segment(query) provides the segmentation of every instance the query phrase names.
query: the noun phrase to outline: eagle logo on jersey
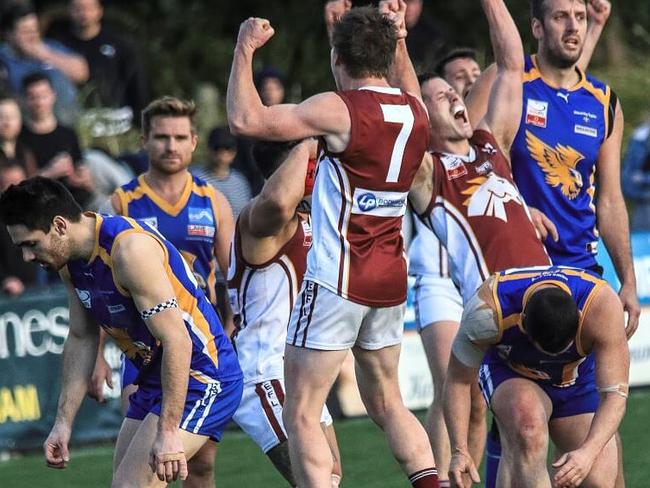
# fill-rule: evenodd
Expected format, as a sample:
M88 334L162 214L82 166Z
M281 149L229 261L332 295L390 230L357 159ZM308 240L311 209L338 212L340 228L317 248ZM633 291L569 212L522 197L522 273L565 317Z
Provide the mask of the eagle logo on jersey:
M488 177L483 176L467 181L472 186L461 192L464 195L469 195L469 198L462 203L468 207L468 216L490 216L495 217L505 222L508 222L505 204L512 201L520 205L524 205L519 193L515 186L508 180L491 173Z
M106 325L102 325L107 334L113 339L118 346L129 359L134 359L139 356L143 360L143 364L146 365L150 363L153 356L153 352L151 347L139 341L133 341L126 329L117 327L118 328L111 327Z
M582 175L577 171L576 167L579 162L584 159L583 155L570 146L565 146L559 143L553 148L534 136L530 131L526 131L526 138L527 146L532 158L537 162L546 175L545 178L546 183L554 187L560 186L562 193L571 200L577 197L583 185Z

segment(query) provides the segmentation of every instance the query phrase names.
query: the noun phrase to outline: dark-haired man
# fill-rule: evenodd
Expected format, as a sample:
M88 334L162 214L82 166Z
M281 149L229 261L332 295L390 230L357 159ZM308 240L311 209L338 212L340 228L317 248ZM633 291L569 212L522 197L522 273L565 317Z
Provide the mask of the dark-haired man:
M22 249L24 259L59 273L67 286L70 305L70 331L64 348L62 386L55 423L44 445L47 466L64 469L70 459L68 445L74 418L87 391L97 351L99 325L108 333L137 368L138 389L130 398L130 405L117 440L113 468L113 485L150 487L187 476L187 461L210 439L218 440L241 399L242 375L234 352L217 316L180 252L148 224L123 217L84 213L63 185L53 180L37 177L11 187L0 196L0 219L6 225L13 242Z
M481 68L476 59L476 53L473 49L467 48L455 48L438 61L435 68L435 72L445 79L463 98L467 95L473 84L477 80L481 73Z
M452 486L463 487L461 473L469 473L475 482L479 481L475 466L466 449L471 386L480 370L479 379L482 391L498 420L504 451L499 468L496 486L551 487L551 481L546 464L549 437L554 441L558 457L554 464L553 487L614 486L617 473L617 459L615 433L624 415L628 389L629 353L626 341L623 309L615 292L601 279L589 272L569 267L536 267L506 270L490 277L477 291L465 308L460 328L453 345L445 393L445 415L454 451L450 467Z
M334 27L332 38L331 67L339 91L318 94L297 105L264 106L254 87L252 73L252 56L275 32L266 19L249 19L241 25L226 98L230 128L239 135L282 141L321 135L325 147L320 159L312 201L313 241L301 294L296 301L287 336L285 359L286 396L283 416L290 440L291 463L299 487L329 487L332 470L332 456L320 423L323 405L350 348L355 354L360 391L370 416L383 428L393 453L415 487L439 486L425 430L403 404L397 380L397 373L406 287L406 267L400 230L408 192L428 144L428 123L424 107L417 98L389 85L386 79L393 61L399 35L392 22L373 8L367 7L349 10Z
M257 165L266 182L260 194L244 208L238 220L232 245L229 278L231 306L239 318L237 332L233 339L244 375L244 392L241 403L233 419L258 445L292 486L296 486L289 457L289 441L282 417L284 394L284 351L290 314L301 286L307 262L307 253L312 243L312 236L309 203L313 182L317 144L314 139L299 142L257 142L253 148L253 155ZM341 477L340 456L330 414L325 406L320 419L334 459L332 486L338 487Z

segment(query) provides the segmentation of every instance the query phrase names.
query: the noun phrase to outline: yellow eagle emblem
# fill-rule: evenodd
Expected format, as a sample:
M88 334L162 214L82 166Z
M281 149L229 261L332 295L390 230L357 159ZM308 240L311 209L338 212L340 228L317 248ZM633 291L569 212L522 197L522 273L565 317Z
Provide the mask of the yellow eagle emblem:
M577 171L576 167L579 162L584 159L583 155L571 147L558 144L553 148L534 136L528 129L526 132L526 140L528 149L532 157L539 165L545 174L545 182L553 187L560 186L562 193L570 199L575 199L578 195L583 185L582 175Z

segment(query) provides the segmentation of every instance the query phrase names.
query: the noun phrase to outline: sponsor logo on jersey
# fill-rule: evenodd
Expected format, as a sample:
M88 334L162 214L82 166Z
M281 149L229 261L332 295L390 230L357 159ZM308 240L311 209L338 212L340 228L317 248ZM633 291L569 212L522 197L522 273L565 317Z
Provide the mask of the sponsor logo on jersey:
M478 177L468 181L471 186L462 192L463 195L469 195L469 198L462 203L468 207L468 217L481 216L494 217L508 223L507 213L504 205L510 201L523 206L523 201L516 187L509 181L493 173L486 177Z
M452 180L463 176L467 174L467 169L462 159L454 156L448 155L443 155L440 159L445 169L448 180Z
M588 127L582 125L576 124L574 126L574 133L584 135L596 138L598 137L598 132L596 128Z
M547 127L548 115L548 102L532 99L528 99L526 109L526 124L532 125L543 128Z
M577 110L573 110L573 115L580 117L583 119L585 124L588 123L593 120L597 120L598 116L590 112L583 111Z
M545 174L545 182L552 187L560 187L561 192L569 199L575 199L579 194L583 186L583 179L581 173L576 169L579 162L584 159L583 155L575 149L570 146L565 146L559 143L552 147L548 145L534 135L530 131L526 131L526 143L532 159L536 161Z
M75 288L75 290L82 304L85 308L90 309L91 307L91 295L90 291L86 290L83 290Z
M391 199L383 198L372 193L364 193L357 198L357 203L362 212L368 212L377 208L382 207L395 207L400 208L405 205L405 200L401 199Z
M485 161L485 162L478 166L475 170L477 174L481 175L485 175L492 172L493 170L493 166L491 162L492 161Z
M310 223L306 220L300 220L301 225L303 230L303 246L305 247L309 247L311 246L313 237L312 236L312 231Z
M116 305L111 305L107 306L109 313L114 314L122 312L126 310L126 308L124 305L120 304Z
M212 226L214 225L214 218L212 213L210 209L206 208L196 207L189 207L188 211L188 215L189 223L197 225Z
M187 232L189 236L201 237L205 237L212 238L215 233L215 227L211 226L203 225L195 225L191 224L187 226Z
M481 151L488 154L493 155L497 153L497 149L488 142L481 147Z
M562 98L568 105L569 101L569 93L567 92L558 92L556 93L557 97Z

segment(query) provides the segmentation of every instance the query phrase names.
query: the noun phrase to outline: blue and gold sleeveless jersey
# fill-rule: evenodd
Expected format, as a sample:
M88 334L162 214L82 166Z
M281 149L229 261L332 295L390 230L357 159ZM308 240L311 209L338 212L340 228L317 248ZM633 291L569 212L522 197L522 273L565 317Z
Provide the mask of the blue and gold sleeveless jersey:
M556 225L559 233L559 240L556 244L551 237L546 238L545 245L554 264L590 268L596 264L595 256L598 237L594 201L595 165L600 148L609 133L611 90L607 85L580 71L580 82L568 90L555 88L545 81L537 67L535 56L527 56L525 65L522 120L511 150L513 176L527 204L544 212Z
M607 283L588 271L575 268L553 266L549 267L515 268L496 274L492 286L492 291L496 307L496 316L499 333L497 344L490 347L484 361L497 360L503 361L516 372L530 379L551 383L555 386L565 387L574 384L578 377L592 371L594 367L593 355L587 356L582 348L580 338L583 319L596 290ZM576 338L568 350L558 355L549 355L539 350L530 340L523 330L521 319L521 314L528 298L539 286L552 284L571 294L576 303L581 316Z
M145 223L119 216L105 216L96 214L96 240L93 253L89 261L77 260L69 262L67 267L70 274L72 283L82 304L139 370L137 384L155 387L160 386L160 372L162 348L141 318L129 293L113 281L112 255L121 238L130 233L146 233L156 240L163 249L166 257L165 269L174 289L176 298L183 315L184 323L192 341L192 354L189 374L194 380L205 383L241 378L241 370L230 342L223 332L222 326L214 309L199 286L187 263L170 242Z
M178 249L189 264L201 286L212 303L216 304L215 282L216 260L214 256L214 241L217 230L217 208L214 188L204 181L188 173L187 182L180 199L175 205L171 205L156 194L146 182L143 175L136 178L115 191L121 207L116 209L117 214L143 220L156 229Z

